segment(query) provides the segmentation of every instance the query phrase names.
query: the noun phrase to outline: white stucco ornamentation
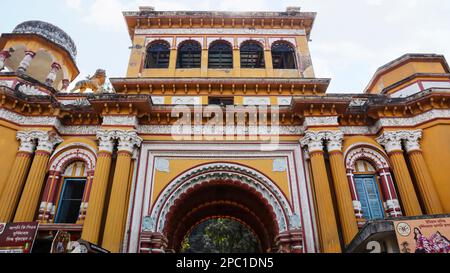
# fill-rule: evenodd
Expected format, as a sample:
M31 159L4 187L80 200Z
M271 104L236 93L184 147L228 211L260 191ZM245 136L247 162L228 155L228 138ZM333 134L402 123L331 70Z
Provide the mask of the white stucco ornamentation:
M202 99L201 97L172 97L172 104L175 105L201 105Z
M96 156L96 152L93 148L86 144L77 142L75 143L71 143L62 147L58 147L55 151L54 155L50 160L50 170L53 171L62 173L65 167L67 167L68 163L72 162L76 160L80 160L84 162L86 167L86 171L94 171L96 164L97 157Z
M278 97L277 99L279 107L280 106L290 106L292 103L293 98L291 97Z
M128 152L132 154L135 148L140 146L143 140L138 136L136 131L115 131L116 135L115 137L118 139L118 150Z
M344 138L344 133L340 131L328 131L327 133L326 131L327 146L328 152L337 151L342 151L343 140Z
M46 93L39 90L39 89L32 85L22 84L16 89L20 92L26 95L33 96L48 96L50 95Z
M38 151L42 151L47 152L51 154L53 151L56 145L63 142L63 139L53 132L49 132L41 131L37 134L38 145L36 149Z
M152 99L152 103L155 105L164 105L165 103L165 97L161 96L152 96L151 99Z
M420 145L420 139L422 138L423 130L402 130L400 131L393 131L385 132L376 140L385 147L388 153L392 151L398 150L402 150L402 144L404 144L407 152L413 152L411 151L421 150Z
M17 138L20 142L19 152L33 153L36 147L36 143L35 138L36 140L35 131L20 131L18 132L17 133Z
M380 136L376 139L378 143L385 147L386 151L389 153L396 151L402 151L402 136L401 132L397 131L386 131Z
M136 116L104 116L103 119L103 125L110 126L131 126L136 127L138 124L138 120Z
M326 138L326 132L321 132L307 131L304 138L300 142L302 146L307 146L309 150L310 153L319 151L323 151L324 146L323 145L324 142Z
M260 106L271 105L271 101L269 97L244 97L243 100L243 104L245 105L256 106Z
M337 116L331 116L327 117L305 117L304 125L305 127L318 126L337 126L339 125Z
M422 138L423 132L422 130L417 130L413 131L406 131L403 133L404 137L403 142L404 140L405 148L408 153L414 151L419 151L421 150L420 139Z
M74 106L78 107L89 106L91 105L88 99L79 98L75 100L61 100L60 103L65 106Z
M378 171L385 169L389 169L389 165L387 160L384 155L375 148L365 147L357 147L363 145L368 145L364 143L357 143L348 149L345 155L346 161L346 168L349 170L355 171L356 162L362 159L367 159L374 164Z
M114 143L115 135L114 131L111 131L101 130L97 132L97 138L99 141L99 151L102 151L112 153L114 148Z

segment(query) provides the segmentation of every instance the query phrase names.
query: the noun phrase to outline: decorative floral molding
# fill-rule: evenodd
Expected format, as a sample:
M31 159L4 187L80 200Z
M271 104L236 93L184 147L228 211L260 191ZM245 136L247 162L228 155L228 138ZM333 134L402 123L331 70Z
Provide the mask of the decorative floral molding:
M319 126L337 126L339 125L337 116L329 116L327 117L305 117L304 127Z
M367 159L371 161L376 167L378 171L385 169L389 169L389 165L387 160L381 153L374 149L366 147L356 147L364 143L360 143L355 146L355 148L350 148L349 152L347 152L345 157L346 159L345 164L346 162L346 168L349 170L355 171L355 165L358 160L363 159Z
M172 104L175 105L201 105L202 103L201 97L183 97L179 96L181 97L172 97Z
M244 97L243 99L243 103L244 105L257 106L263 106L267 105L267 106L271 105L271 102L270 97Z
M22 84L16 89L20 92L26 95L33 96L48 96L50 95L46 93L41 91L33 85Z
M103 119L103 125L114 126L114 125L119 126L131 126L135 127L138 125L138 121L136 116L104 116Z

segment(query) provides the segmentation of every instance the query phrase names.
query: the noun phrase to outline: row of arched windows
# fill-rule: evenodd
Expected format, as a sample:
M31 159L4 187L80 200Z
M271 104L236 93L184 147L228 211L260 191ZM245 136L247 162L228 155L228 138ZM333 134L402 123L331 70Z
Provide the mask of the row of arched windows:
M232 45L228 42L223 40L219 40L212 43L209 48L208 68L213 69L233 69L233 50ZM193 40L189 40L182 43L178 49L177 64L177 68L183 69L188 68L201 68L202 48L199 42ZM170 44L165 41L156 41L147 48L147 54L144 68L149 69L169 68L170 56ZM240 48L240 54L241 68L265 68L264 48L261 44L255 41L245 41ZM283 41L280 41L273 44L272 49L273 69L297 69L297 64L295 50L291 45Z

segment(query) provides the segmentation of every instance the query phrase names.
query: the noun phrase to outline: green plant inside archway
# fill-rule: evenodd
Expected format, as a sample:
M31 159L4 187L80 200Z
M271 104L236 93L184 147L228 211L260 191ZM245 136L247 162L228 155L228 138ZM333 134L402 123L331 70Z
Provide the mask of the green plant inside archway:
M181 251L183 253L257 253L261 252L261 247L258 239L252 231L240 222L234 220L221 218L206 221L195 227L184 239Z

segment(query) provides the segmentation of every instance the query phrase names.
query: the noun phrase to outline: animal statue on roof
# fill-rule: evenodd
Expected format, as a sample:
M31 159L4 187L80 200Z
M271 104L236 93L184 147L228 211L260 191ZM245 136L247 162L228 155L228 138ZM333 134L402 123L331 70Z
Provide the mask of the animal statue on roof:
M102 69L98 69L92 77L88 77L88 79L77 82L75 86L71 91L72 93L76 91L80 91L78 92L83 93L88 89L91 89L94 93L98 93L99 91L103 90L103 85L105 84L106 78L106 71Z

